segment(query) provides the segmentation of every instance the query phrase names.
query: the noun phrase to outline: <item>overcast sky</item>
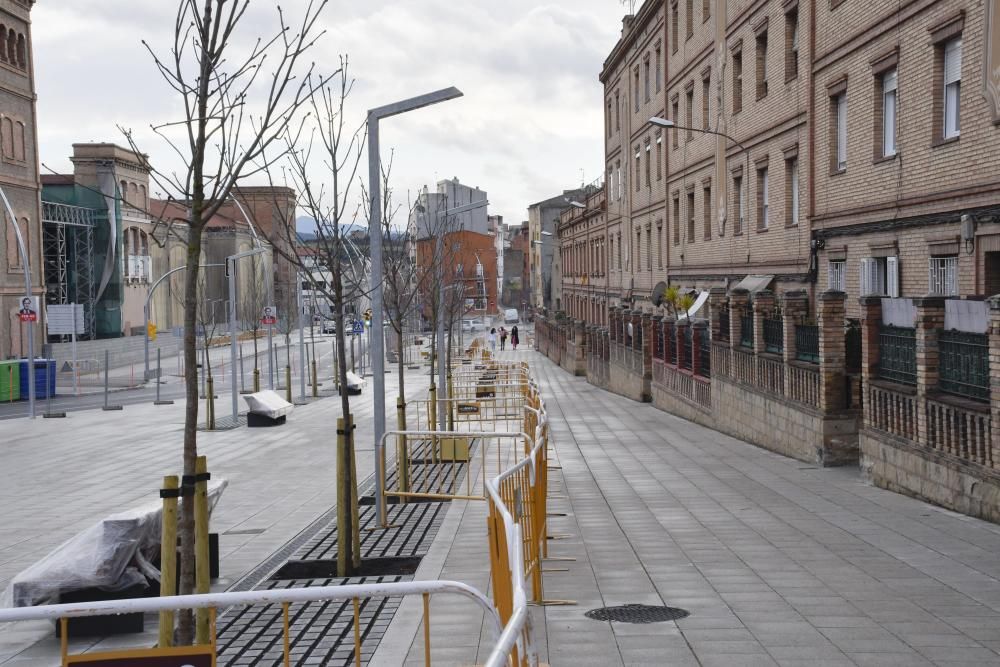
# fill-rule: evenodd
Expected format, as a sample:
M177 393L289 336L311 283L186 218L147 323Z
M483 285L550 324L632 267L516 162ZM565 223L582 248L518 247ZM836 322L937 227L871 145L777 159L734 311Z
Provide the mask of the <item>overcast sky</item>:
M382 123L383 160L391 147L396 149L393 188L405 204L406 192L451 176L489 191L490 213L503 215L508 224L526 219L527 205L600 177L603 165L601 64L617 39L623 8L618 0L333 0L323 19L328 30L313 57L322 68L333 69L341 52L349 55L357 84L349 105L358 123L368 108L451 85L461 88L466 97ZM176 0L138 0L110 3L105 0L47 0L34 5L33 27L41 162L54 170L70 172L71 143L85 141L125 142L115 125L143 129L154 123L176 119L177 105L140 43L143 38L163 53L170 40ZM241 29L245 37L273 32L274 1L252 0L253 12ZM167 145L145 140L142 147L158 167L171 166ZM287 16L300 17L305 0L283 0Z

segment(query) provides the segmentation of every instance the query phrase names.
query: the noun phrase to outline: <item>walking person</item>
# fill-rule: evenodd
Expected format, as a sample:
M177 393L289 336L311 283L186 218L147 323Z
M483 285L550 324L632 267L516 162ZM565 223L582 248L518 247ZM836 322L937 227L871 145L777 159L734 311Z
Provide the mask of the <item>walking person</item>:
M513 325L510 336L511 338L512 349L516 351L517 347L519 343L519 334L517 325Z
M502 326L499 333L500 339L500 350L503 351L505 350L505 347L508 336L508 331Z
M491 352L495 354L497 345L497 333L495 328L491 328L488 338L488 342L491 350Z

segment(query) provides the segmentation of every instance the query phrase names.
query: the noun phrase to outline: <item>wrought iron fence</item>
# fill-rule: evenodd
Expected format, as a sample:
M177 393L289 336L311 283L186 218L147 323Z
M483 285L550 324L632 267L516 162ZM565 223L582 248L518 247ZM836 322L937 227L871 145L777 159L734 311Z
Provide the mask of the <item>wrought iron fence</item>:
M795 326L795 341L796 359L803 361L814 363L819 363L819 352L818 329L818 325L807 325L801 324Z
M860 322L856 320L848 320L845 332L845 338L846 368L848 372L860 372L862 364L862 334Z
M676 338L676 334L675 323L672 321L664 324L664 330L665 350L664 359L668 364L676 365L677 361Z
M773 317L765 317L763 320L763 335L765 346L765 351L774 354L783 354L783 320L779 315L777 318Z
M942 391L979 400L989 400L989 347L987 335L957 331L943 331L939 331L939 387Z
M884 379L910 385L916 385L916 356L915 329L899 327L888 325L882 325L879 329L879 353L878 376Z
M753 348L754 344L754 318L752 313L740 315L740 329L741 337L740 344L744 347Z
M719 334L718 339L722 341L729 341L730 335L730 312L728 308L729 307L718 310L719 328Z
M707 329L700 332L700 375L707 378L711 377L711 338Z
M693 347L692 343L693 339L692 328L690 325L682 328L683 346L683 352L680 365L684 370L691 371L693 366Z

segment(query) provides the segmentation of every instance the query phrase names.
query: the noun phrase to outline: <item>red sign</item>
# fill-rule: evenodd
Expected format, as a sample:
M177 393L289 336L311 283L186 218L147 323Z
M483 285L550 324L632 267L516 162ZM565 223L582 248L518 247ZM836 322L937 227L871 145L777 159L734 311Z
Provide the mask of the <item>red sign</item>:
M263 309L261 320L261 323L265 325L272 325L277 324L276 309L272 306L268 306Z
M21 322L37 322L37 313L33 310L27 309L23 309L19 311L19 318Z

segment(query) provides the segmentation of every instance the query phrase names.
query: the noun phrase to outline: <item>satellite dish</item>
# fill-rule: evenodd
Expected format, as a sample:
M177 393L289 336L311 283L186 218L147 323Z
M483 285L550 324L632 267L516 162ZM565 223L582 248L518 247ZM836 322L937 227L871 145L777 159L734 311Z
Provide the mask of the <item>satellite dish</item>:
M658 307L662 305L667 285L666 283L661 281L654 287L651 298L653 304Z
M706 303L709 298L709 291L702 291L697 298L692 306L688 309L687 314L688 318L692 318L702 306Z

